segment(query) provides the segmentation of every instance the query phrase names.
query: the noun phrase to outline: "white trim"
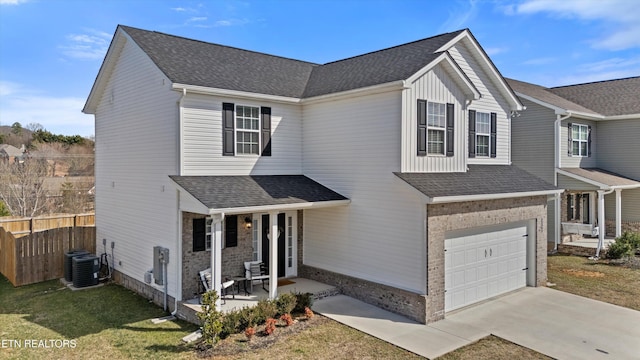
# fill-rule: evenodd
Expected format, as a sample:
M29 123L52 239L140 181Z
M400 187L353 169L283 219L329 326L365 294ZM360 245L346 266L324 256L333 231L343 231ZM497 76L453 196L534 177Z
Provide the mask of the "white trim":
M563 175L598 187L602 190L625 189L631 189L640 188L640 181L638 184L620 185L609 185L602 183L596 181L561 169L555 169L557 174Z
M222 213L230 215L248 213L272 212L275 211L285 212L291 210L299 210L313 208L320 208L342 206L350 204L351 200L347 199L348 200L339 200L315 202L309 202L286 204L239 207L213 209L209 209L208 214L217 214Z
M426 202L430 204L475 201L488 200L534 196L547 195L560 194L565 190L561 189L555 190L548 190L527 192L509 193L486 194L470 195L449 196L435 197L431 198Z
M640 117L640 113L636 114L632 114L618 115L608 116L596 113L592 114L571 110L553 105L526 94L515 91L516 95L520 97L552 110L558 115L571 115L569 116L574 117L597 121L620 120L636 119ZM569 101L568 99L563 98L561 99Z
M261 106L257 106L240 104L234 104L234 149L234 156L261 156L262 142L262 121ZM237 125L238 123L238 107L248 108L253 109L257 109L257 115L258 129L247 129L245 128L239 129ZM253 133L257 134L258 141L257 144L257 153L244 153L246 152L239 153L238 149L239 139L238 133L240 132ZM244 127L244 122L247 118L244 114L242 117ZM255 119L251 116L248 118L251 122ZM243 140L242 144L252 144L250 143L245 143Z
M172 89L181 91L185 89L192 93L230 97L246 99L266 101L280 103L292 103L296 104L301 102L301 99L292 97L281 96L241 91L207 87L177 83L172 83Z
M409 77L406 81L406 83L412 83L416 81L425 74L444 61L449 65L452 71L456 74L458 78L467 89L466 95L471 95L471 100L477 100L481 98L481 94L465 73L461 70L459 66L451 56L448 51L444 51L441 55Z

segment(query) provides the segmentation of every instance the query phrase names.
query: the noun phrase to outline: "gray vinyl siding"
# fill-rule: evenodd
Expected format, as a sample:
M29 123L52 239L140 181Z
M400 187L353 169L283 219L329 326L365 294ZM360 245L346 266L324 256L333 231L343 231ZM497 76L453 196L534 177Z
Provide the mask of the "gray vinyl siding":
M125 45L107 82L105 91L98 103L95 118L96 144L96 221L98 249L103 250L102 239L115 243L113 265L116 270L140 281L144 281L144 273L152 267L152 248L157 245L170 249L170 261L168 271L168 281L169 295L176 296L178 267L177 254L177 193L168 176L178 172L177 164L178 94L170 89L170 82L135 43L129 40Z
M183 101L182 138L183 136L182 154L183 158L182 175L257 175L300 174L302 170L302 111L300 105L290 105L261 101L218 97L207 95L188 94ZM245 155L227 156L222 156L222 106L223 102L256 107L266 106L271 108L272 136L271 134L272 156Z
M403 289L424 294L426 290L426 236L424 230L426 215L424 201L416 192L392 173L400 171L401 133L401 91L383 93L321 103L304 105L303 148L303 173L313 179L349 198L352 202L348 206L304 211L304 264Z
M640 181L640 118L628 120L602 121L598 122L597 140L598 144L598 151L596 155L598 167Z
M598 134L597 123L593 121L575 118L570 118L561 122L560 133L560 146L561 168L593 168L597 166L598 147L597 134ZM568 154L568 148L569 144L568 137L568 123L591 126L592 130L591 136L592 140L591 150L592 152L592 157L570 156ZM553 166L553 161L550 165Z
M575 191L581 190L586 191L598 190L599 187L561 174L558 174L558 187L564 189Z
M520 112L520 116L513 118L512 123L512 158L513 164L534 175L552 184L554 183L554 128L555 115L553 111L549 109L527 100L521 99L526 109Z
M622 221L627 221L636 222L640 221L640 189L632 189L628 190L622 190L621 195L621 200L622 204L621 209L622 217ZM615 219L615 193L605 195L605 215L606 219Z

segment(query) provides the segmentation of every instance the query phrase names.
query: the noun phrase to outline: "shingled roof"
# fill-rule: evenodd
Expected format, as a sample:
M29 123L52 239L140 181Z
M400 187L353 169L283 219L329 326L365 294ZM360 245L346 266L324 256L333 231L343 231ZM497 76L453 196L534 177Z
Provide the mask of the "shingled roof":
M518 93L529 96L556 107L574 112L597 116L608 116L640 114L640 77L629 78L596 82L549 88L512 79L506 79L511 88Z
M627 78L566 86L549 88L549 91L573 102L584 106L606 116L640 114L640 77L631 77Z
M260 176L169 176L173 181L208 208L217 210L238 208L257 207L337 201L348 201L347 198L303 175L262 175Z
M300 98L316 96L381 84L406 79L427 65L439 55L435 51L465 30L460 30L322 65L265 54L176 36L119 25L173 83Z
M507 195L514 198L516 193L528 194L537 193L541 194L548 193L548 194L560 191L554 186L513 165L468 165L468 171L464 172L440 173L394 173L400 178L435 202L440 200L449 202L451 198L458 198L462 200L473 200L473 197L490 195L494 196Z

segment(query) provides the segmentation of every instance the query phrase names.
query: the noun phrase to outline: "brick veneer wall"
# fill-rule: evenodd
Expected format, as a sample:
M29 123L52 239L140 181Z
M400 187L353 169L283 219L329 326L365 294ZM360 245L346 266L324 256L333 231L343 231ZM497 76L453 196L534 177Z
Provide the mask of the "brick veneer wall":
M113 281L125 287L148 299L160 307L164 307L164 291L157 289L150 285L135 279L116 270L113 272ZM168 295L167 298L167 309L172 313L174 309L175 301L172 296Z
M444 318L444 242L446 233L455 230L467 229L484 226L504 224L532 219L536 220L536 286L545 285L547 280L546 267L547 240L546 236L547 196L543 196L514 198L485 201L478 201L427 205L427 230L428 234L427 253L427 286L426 309L426 322L436 321Z
M182 223L182 262L183 266L182 285L182 296L185 300L195 297L199 290L199 272L210 267L211 261L211 253L209 250L193 252L193 237L192 220L198 218L205 218L205 215L186 212L183 212ZM244 275L244 261L250 261L252 258L252 230L246 228L244 220L247 216L251 217L251 215L238 215L238 243L236 247L222 248L222 278L241 275Z
M626 231L640 233L640 222L625 221L621 221L621 229L623 233ZM606 219L605 224L606 222L606 236L615 236L616 223L614 219Z

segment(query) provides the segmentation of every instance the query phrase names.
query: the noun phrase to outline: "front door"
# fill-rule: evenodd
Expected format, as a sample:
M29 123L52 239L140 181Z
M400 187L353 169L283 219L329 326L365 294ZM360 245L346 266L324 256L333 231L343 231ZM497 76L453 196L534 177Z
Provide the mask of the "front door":
M285 213L281 213L277 215L278 227L278 232L277 236L278 246L278 263L277 267L278 271L277 277L283 277L287 276L287 249L286 244L287 232L286 219L287 217ZM269 242L272 238L270 232L271 228L268 214L264 214L262 217L262 261L269 269Z

